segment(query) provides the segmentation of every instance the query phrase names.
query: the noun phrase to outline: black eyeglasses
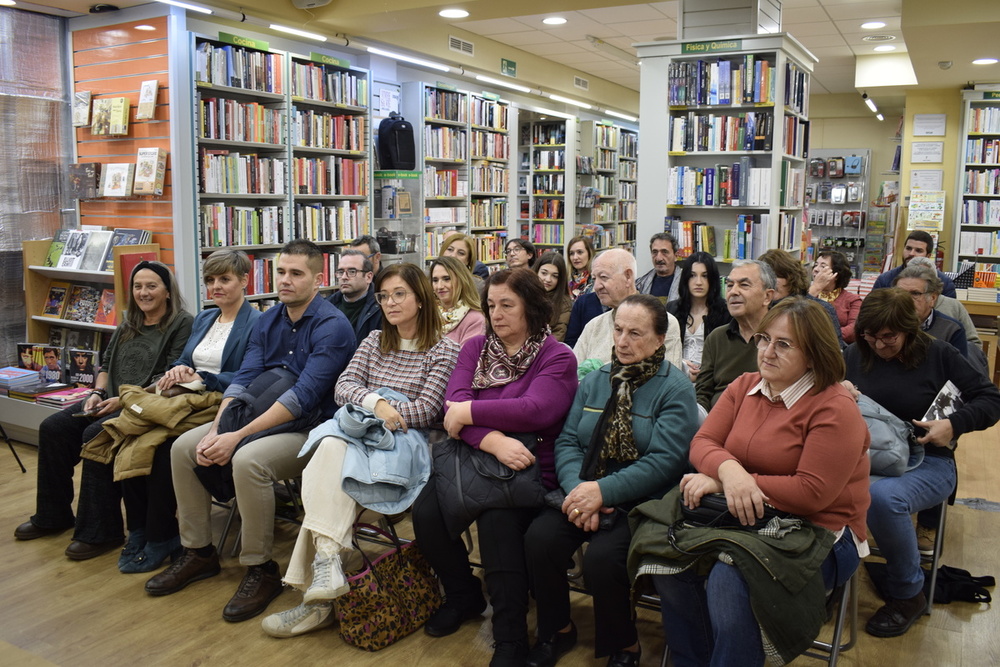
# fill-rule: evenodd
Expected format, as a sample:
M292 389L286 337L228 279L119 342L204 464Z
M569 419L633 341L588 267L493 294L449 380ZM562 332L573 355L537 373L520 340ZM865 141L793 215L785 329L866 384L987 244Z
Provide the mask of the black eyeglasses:
M341 278L346 276L350 278L355 278L358 274L363 273L363 270L358 269L354 268L349 268L347 269L337 269L334 273L335 277Z

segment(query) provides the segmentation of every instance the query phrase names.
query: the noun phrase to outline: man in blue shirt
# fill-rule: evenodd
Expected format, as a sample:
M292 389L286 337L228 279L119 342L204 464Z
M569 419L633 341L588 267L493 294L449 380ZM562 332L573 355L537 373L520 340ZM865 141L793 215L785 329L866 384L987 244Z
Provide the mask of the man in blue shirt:
M883 273L877 278L872 290L892 287L897 277L906 266L911 258L920 256L933 258L934 240L929 233L919 230L914 230L909 233L904 245L902 264L898 267ZM941 271L937 271L938 276L943 282L942 294L947 297L956 298L955 286L953 281Z
M188 584L220 573L219 557L211 541L211 497L194 469L231 464L233 483L242 521L240 562L248 568L238 590L223 611L223 619L234 623L259 615L282 590L280 571L272 556L275 504L273 482L298 477L309 460L297 456L309 430L317 423L332 416L336 408L333 396L335 383L355 351L355 333L343 313L319 295L323 265L321 249L309 241L295 240L284 246L277 260L277 287L280 303L264 313L255 324L241 367L224 394L215 422L189 431L177 438L171 452L173 479L178 505L182 555L166 570L151 578L144 587L150 595L167 595L180 590ZM219 433L219 423L231 402L265 372L282 369L296 376L293 384L255 418L234 431Z

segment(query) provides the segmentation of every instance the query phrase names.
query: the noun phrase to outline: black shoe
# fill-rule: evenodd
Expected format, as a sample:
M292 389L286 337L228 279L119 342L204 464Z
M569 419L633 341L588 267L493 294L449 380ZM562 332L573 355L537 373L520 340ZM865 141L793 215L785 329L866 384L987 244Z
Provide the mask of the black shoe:
M61 533L73 527L73 523L61 528L42 528L29 521L23 523L16 528L14 534L16 539L22 541L33 540L42 537Z
M502 641L494 643L494 652L488 667L525 667L528 653L527 641Z
M569 631L556 633L547 639L538 641L527 655L527 667L551 667L555 665L560 657L572 649L577 642L577 627L572 623Z
M227 604L223 611L223 619L229 622L241 622L254 617L265 611L270 602L283 592L284 588L277 565L273 560L260 565L249 566L243 578L237 591Z
M87 560L104 554L110 551L117 550L122 544L124 540L120 538L111 541L93 544L75 540L71 542L64 553L69 559L78 561Z
M145 585L145 591L149 594L155 596L162 596L172 594L182 589L191 583L218 575L221 571L218 553L213 548L208 556L199 556L197 550L185 547L180 557L173 562L167 569L150 578Z
M640 663L641 651L633 652L624 650L614 652L609 658L607 665L609 667L638 667Z
M865 627L866 631L873 636L886 638L899 636L905 634L917 619L926 611L927 601L922 590L918 595L908 599L890 599L870 618Z
M424 630L427 635L434 637L442 637L453 634L464 622L481 616L487 606L485 598L480 595L480 599L469 606L461 606L457 604L452 604L447 601L428 619L424 626Z

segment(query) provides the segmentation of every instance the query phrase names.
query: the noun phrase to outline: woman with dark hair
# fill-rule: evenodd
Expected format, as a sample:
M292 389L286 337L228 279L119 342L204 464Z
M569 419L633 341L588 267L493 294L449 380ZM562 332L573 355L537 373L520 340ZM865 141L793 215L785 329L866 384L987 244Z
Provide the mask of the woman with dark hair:
M848 344L855 342L855 324L862 301L861 297L846 290L853 276L851 268L845 255L838 251L827 250L820 252L813 268L812 281L809 287L809 294L831 304L836 312L844 342Z
M550 321L553 336L561 342L564 340L572 308L572 299L570 295L566 278L567 272L565 262L561 254L554 251L547 251L540 257L534 268L540 279L552 306L552 317Z
M575 236L569 242L567 246L568 257L571 268L571 275L569 279L569 287L571 295L574 302L579 296L593 291L593 278L591 274L591 265L595 252L591 239L585 236Z
M28 540L59 533L76 524L73 541L66 550L67 558L84 561L121 546L123 538L120 488L113 482L113 467L85 460L76 518L73 513L73 469L79 461L83 444L101 433L103 422L118 414L121 407L117 392L122 385L146 386L179 357L191 332L193 317L185 311L174 275L167 266L157 261L143 261L136 266L130 277L123 321L117 326L102 359L103 363L90 396L84 401L47 417L39 426L39 441L36 513L14 531L18 540Z
M713 257L707 253L699 251L694 253L681 263L680 279L677 299L668 303L665 309L680 322L683 347L683 356L686 374L693 383L696 379L700 368L705 339L716 327L728 324L733 319L721 294L720 273Z
M520 238L509 239L505 247L505 255L509 269L524 268L532 268L535 262L537 255L537 251L534 245L530 241Z
M512 470L522 470L537 464L546 489L557 487L553 448L577 389L576 361L571 350L550 335L551 307L539 278L531 271L506 269L490 275L483 303L487 319L487 335L471 339L463 347L447 388L444 425L449 435L492 455ZM477 519L481 560L493 611L493 635L495 646L491 667L524 666L528 650L528 573L524 555L525 533L538 509L503 509L486 509ZM413 507L413 526L423 552L443 584L446 602L426 623L424 632L435 637L453 634L464 621L478 617L486 607L479 578L472 574L468 553L461 538L449 533L436 488L436 479L433 475ZM510 435L515 420L517 432L531 432L536 439L534 452Z
M593 595L595 656L612 656L608 664L619 667L638 664L640 652L630 596L630 585L625 560L631 535L625 515L640 502L661 497L677 484L687 467L688 445L697 428L696 403L692 384L665 357L666 313L659 298L641 293L625 298L615 312L613 362L584 377L555 447L557 479L565 497L560 509L544 507L527 532L527 560L538 611L538 640L528 656L528 667L551 666L576 643L577 633L570 615L569 581L565 575L566 564L585 541L589 544L581 564L587 588Z
M785 663L809 647L825 620L825 592L847 581L867 551L865 517L868 501L868 430L849 393L840 384L845 372L839 344L823 307L812 300L791 296L769 310L754 335L759 373L746 373L729 385L691 442L690 461L698 472L684 475L676 492L638 508L649 519L636 526L631 558L642 561L638 574L652 574L661 599L664 631L676 665L764 665L763 632ZM778 540L765 531L734 532L725 528L678 526L668 544L654 536L662 525L673 523L680 511L679 501L697 508L706 494L724 493L729 513L744 526L752 526L764 515L765 503L797 517L801 523ZM646 569L655 561L665 569Z
M930 337L921 328L911 294L899 288L889 288L872 291L862 304L855 327L859 339L844 351L847 367L845 386L856 395L862 392L903 421L916 425L917 441L925 446L925 458L920 465L898 477L878 477L871 485L871 506L866 520L887 564L886 603L867 621L866 632L882 638L903 635L924 612L928 604L923 592L924 578L911 514L940 505L956 489L955 442L965 432L987 429L1000 419L1000 391L950 344ZM945 419L924 419L939 392L950 381L960 392L964 404Z
M437 297L438 308L443 320L442 334L461 345L470 338L483 333L485 325L485 317L481 310L480 294L473 283L473 276L455 256L441 256L431 262L429 269L433 291Z
M405 437L409 430L424 430L439 421L447 383L460 349L455 341L441 337L441 323L430 281L416 265L404 263L385 266L376 280L376 298L382 308L382 327L365 338L335 385L336 404L360 406L374 414L394 436L396 448L426 445L426 437L419 443ZM337 416L312 430L305 448L315 445L315 450L302 475L302 500L305 514L284 582L304 592L301 605L263 618L262 629L273 637L291 637L333 624L333 600L348 591L341 563L340 552L352 549L353 527L359 503L342 488L341 480L352 462ZM403 505L385 513L404 512L413 498L407 495L408 500L393 500ZM423 458L429 464L429 452Z

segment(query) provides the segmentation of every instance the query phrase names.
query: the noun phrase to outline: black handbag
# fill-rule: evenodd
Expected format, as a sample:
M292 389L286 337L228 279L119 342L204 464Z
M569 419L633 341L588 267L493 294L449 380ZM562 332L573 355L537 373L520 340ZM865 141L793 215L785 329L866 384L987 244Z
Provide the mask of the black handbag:
M546 490L542 483L539 465L536 463L521 471L512 470L492 455L471 446L461 440L451 438L434 446L432 452L436 491L447 528L453 537L459 536L484 510L498 508L532 508L543 506ZM538 438L532 433L511 433L506 435L522 442L533 453Z
M729 510L724 493L713 493L702 496L698 507L691 508L685 505L682 496L680 503L683 522L691 526L702 527L736 528L746 530L757 530L765 526L773 518L797 518L793 515L780 510L768 504L764 503L764 516L751 525L741 525L739 518L733 515Z

